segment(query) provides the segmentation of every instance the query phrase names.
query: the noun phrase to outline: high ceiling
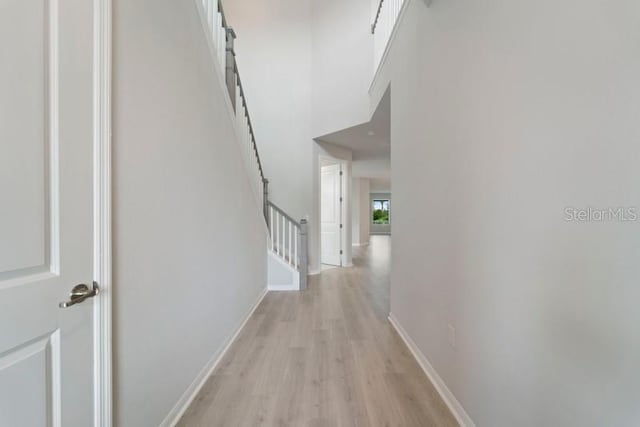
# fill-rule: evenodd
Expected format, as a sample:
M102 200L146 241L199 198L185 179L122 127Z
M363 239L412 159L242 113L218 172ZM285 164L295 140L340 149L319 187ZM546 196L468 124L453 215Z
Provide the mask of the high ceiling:
M353 177L372 178L372 184L382 189L390 182L390 95L389 90L382 99L372 117L370 122L359 125L318 138L319 140L337 145L351 150L353 154Z

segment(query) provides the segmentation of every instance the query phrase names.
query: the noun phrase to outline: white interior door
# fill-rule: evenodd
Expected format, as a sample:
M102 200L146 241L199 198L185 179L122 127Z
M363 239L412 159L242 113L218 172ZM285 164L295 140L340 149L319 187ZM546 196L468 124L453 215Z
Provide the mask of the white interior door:
M341 164L321 166L321 263L330 265L341 266L341 244L342 240L341 235L342 214L341 203Z
M70 290L81 282L92 287L94 269L93 220L93 2L84 0L0 0L0 426L90 426L94 424L94 356L93 352L94 298L67 308L60 308L59 303L70 299Z

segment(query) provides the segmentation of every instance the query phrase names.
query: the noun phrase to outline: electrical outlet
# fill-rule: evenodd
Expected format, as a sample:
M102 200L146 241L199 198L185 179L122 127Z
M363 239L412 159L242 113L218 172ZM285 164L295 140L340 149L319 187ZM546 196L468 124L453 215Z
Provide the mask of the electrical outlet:
M448 326L448 339L449 343L452 348L456 348L456 331L454 326L450 324Z

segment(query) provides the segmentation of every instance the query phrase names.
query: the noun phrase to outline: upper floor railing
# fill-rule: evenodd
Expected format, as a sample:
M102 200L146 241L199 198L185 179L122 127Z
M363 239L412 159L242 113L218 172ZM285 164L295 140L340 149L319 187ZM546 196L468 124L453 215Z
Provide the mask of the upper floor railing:
M371 29L374 39L374 72L379 67L394 29L405 0L380 0Z

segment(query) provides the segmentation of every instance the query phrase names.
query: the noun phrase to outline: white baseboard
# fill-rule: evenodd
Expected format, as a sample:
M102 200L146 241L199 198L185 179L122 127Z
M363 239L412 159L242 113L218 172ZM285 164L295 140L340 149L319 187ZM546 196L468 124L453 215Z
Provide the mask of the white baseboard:
M395 317L392 312L388 319L405 343L422 369L430 380L458 422L463 427L475 427L475 425L460 403L449 389L444 381L439 375L427 358L419 349Z
M226 342L224 346L215 354L200 372L192 383L183 394L175 405L168 414L160 425L160 427L172 427L176 425L197 395L236 339L246 324L266 295L268 291L266 288L260 295L257 301L243 320L241 324L234 333Z
M297 291L301 290L299 284L289 284L287 285L269 285L268 287L268 291L274 291L278 292L283 291Z
M355 247L362 247L369 246L369 242L365 242L367 243L353 243L352 246Z

